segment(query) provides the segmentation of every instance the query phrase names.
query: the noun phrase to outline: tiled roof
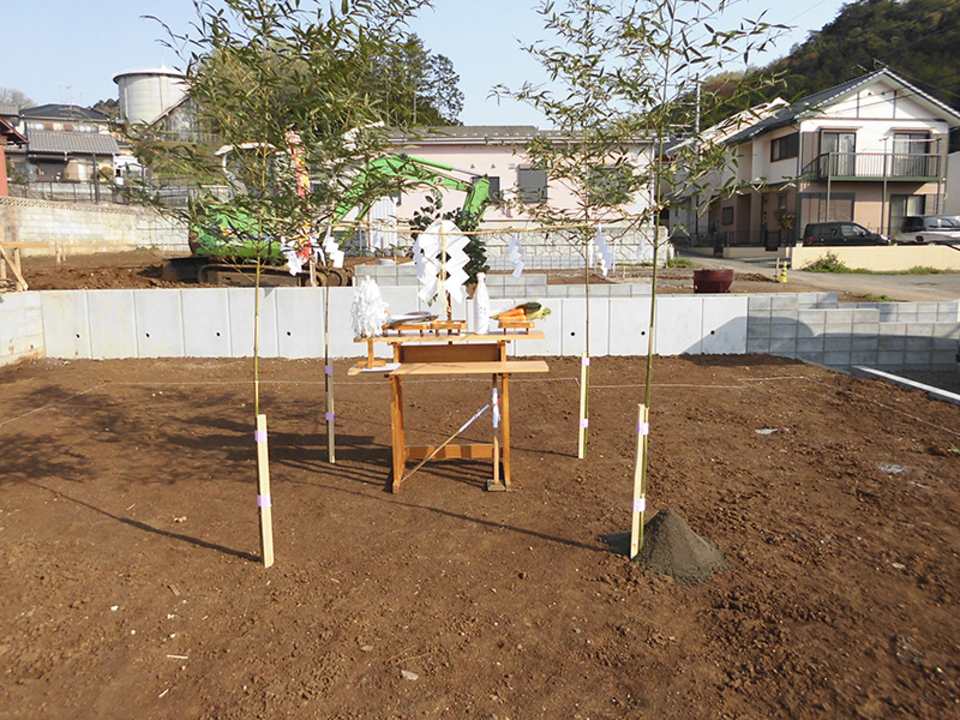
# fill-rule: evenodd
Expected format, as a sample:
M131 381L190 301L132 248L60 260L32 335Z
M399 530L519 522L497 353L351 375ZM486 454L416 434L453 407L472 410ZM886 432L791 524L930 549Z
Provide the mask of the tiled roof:
M48 131L30 130L27 134L29 153L85 154L112 155L119 154L119 148L115 138L107 134L64 131Z
M883 68L805 97L793 103L787 108L733 135L726 140L726 144L736 145L775 129L794 124L804 117L840 100L862 87L871 83L883 76L908 89L913 94L931 103L960 120L957 111L912 85L891 70Z
M4 138L3 144L14 143L21 145L26 143L26 139L6 121L0 118L0 137Z
M53 104L47 104L41 106L21 109L20 114L23 119L40 120L83 121L105 123L109 122L109 117L98 111L73 105Z

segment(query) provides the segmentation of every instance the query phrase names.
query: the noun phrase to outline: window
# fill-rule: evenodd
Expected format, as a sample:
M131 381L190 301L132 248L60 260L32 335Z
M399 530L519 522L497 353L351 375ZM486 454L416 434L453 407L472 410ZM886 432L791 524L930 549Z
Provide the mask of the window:
M489 199L492 204L501 204L503 200L499 176L488 176L489 186Z
M933 158L929 157L930 151L930 141L929 134L925 132L895 132L893 143L893 176L898 178L913 177L927 177L932 175Z
M849 131L821 131L821 155L825 156L829 176L836 176L851 177L855 176L856 160L856 133Z
M793 133L793 134L772 140L771 147L771 161L776 161L790 158L797 157L799 153L799 133Z
M721 224L727 226L733 224L734 218L734 209L731 205L731 207L723 207L721 213Z
M517 180L518 196L522 203L544 203L547 199L547 175L545 171L536 168L528 167L519 167L517 170L518 175Z
M800 194L801 206L801 216L804 222L853 221L854 217L855 193L832 192L829 197L829 201L826 193L806 192Z
M890 210L888 232L892 233L901 232L911 232L915 231L902 226L904 217L911 216L923 216L926 211L926 195L899 195L895 194L890 196Z

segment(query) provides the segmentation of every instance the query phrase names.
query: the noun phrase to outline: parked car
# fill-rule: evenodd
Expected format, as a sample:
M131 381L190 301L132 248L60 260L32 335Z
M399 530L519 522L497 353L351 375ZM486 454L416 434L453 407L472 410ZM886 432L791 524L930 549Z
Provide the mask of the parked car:
M850 246L873 245L890 245L889 239L877 233L872 232L857 223L846 221L833 221L807 224L801 237L802 245L807 246Z
M960 243L960 216L952 215L933 215L929 216L907 216L903 218L900 230L894 237L894 241L899 244L922 244L936 242Z

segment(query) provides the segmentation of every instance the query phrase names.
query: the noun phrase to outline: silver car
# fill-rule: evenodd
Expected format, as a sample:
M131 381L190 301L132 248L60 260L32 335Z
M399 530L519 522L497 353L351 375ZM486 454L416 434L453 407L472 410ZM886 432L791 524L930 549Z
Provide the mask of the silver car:
M952 215L933 215L929 216L907 216L903 218L900 231L893 239L898 244L922 244L939 242L954 243L960 243L960 216Z

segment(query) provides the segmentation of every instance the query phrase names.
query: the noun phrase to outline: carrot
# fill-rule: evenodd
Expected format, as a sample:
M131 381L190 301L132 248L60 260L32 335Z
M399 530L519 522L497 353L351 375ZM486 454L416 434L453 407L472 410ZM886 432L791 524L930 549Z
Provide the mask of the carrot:
M498 314L497 319L501 321L522 321L526 319L526 315L523 309L516 308L511 310Z

